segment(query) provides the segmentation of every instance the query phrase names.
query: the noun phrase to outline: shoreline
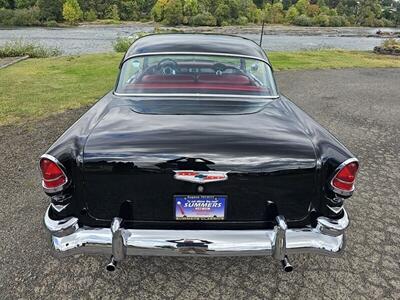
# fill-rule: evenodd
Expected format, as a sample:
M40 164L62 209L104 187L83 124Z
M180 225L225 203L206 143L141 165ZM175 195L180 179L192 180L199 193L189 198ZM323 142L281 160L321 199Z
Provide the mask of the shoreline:
M76 26L69 26L49 27L45 26L19 27L0 27L0 30L28 30L32 29L47 30L60 30L94 28L132 28L133 31L150 31L157 29L161 31L173 31L185 33L191 32L198 33L240 34L261 34L261 25L230 26L218 27L200 26L196 27L188 26L165 26L152 22L124 22L119 24L113 24L81 23ZM340 37L364 37L387 38L391 37L400 38L400 27L309 27L275 24L265 24L264 35L305 36L317 36ZM376 34L379 30L382 34Z

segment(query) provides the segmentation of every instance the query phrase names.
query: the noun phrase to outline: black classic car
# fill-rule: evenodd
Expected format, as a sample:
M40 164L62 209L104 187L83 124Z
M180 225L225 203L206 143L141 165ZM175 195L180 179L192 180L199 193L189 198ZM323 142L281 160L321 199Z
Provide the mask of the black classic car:
M103 97L58 139L41 158L42 185L51 202L45 214L44 223L51 234L53 253L59 256L83 253L111 255L111 260L106 269L111 270L128 255L202 255L206 256L269 255L282 262L284 271L293 270L287 256L293 253L339 254L345 246L345 231L350 222L343 204L352 194L359 163L352 153L326 130L277 90L271 65L262 48L252 41L241 37L209 34L162 34L145 36L135 41L123 58L115 90Z

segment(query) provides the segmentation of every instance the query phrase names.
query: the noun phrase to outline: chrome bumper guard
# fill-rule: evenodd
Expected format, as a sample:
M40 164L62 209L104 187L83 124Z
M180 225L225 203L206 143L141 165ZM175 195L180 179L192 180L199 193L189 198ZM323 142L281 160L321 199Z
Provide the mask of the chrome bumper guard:
M47 210L44 220L45 225L51 234L53 253L57 258L81 253L111 255L115 261L121 261L128 255L178 256L186 255L205 256L246 256L269 255L284 262L286 255L296 253L313 253L331 255L338 255L345 248L345 237L344 232L350 223L345 209L342 219L334 220L323 217L318 218L316 228L288 229L284 217L279 215L276 219L277 223L273 230L167 230L125 229L121 227L122 219L114 217L110 228L101 228L79 227L77 218L70 218L56 221L49 218L49 210Z

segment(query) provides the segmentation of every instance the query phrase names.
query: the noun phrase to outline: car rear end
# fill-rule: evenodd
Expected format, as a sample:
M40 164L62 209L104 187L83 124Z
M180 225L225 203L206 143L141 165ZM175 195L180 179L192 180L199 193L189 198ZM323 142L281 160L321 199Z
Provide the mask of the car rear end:
M115 93L105 97L107 103L93 108L79 121L41 158L42 184L45 191L51 198L51 203L45 215L45 224L51 235L54 254L64 256L81 253L110 255L111 259L107 269L111 270L129 255L191 255L212 256L257 255L271 256L282 262L285 272L292 269L287 256L293 253L315 253L333 255L340 254L345 245L345 231L350 222L342 203L353 194L358 162L344 146L289 101L277 93L270 65L263 52L257 57L247 55L216 53L144 53L145 42L139 53L125 56ZM235 46L235 40L228 39L235 51L243 51Z

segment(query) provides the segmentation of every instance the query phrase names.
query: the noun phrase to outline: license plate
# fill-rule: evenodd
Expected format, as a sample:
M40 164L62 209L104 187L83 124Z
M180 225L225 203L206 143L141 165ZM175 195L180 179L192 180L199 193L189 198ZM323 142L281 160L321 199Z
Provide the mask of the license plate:
M227 196L215 195L180 195L178 196L174 196L175 212L175 216L176 220L224 220L225 216L225 211L227 199Z

